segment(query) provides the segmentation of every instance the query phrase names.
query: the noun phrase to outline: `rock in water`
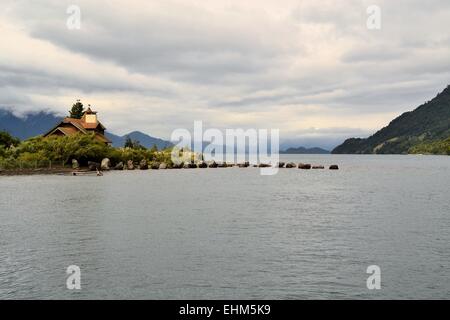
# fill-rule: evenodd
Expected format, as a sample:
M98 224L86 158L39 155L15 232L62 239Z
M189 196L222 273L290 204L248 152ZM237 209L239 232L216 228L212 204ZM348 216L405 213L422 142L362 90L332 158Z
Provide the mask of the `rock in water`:
M167 169L167 164L166 163L162 163L159 165L159 169L163 169L161 170Z
M238 164L238 167L241 168L246 168L250 166L250 164L247 160L246 162Z
M147 170L149 168L148 165L147 161L144 159L142 159L139 164L140 171L141 170Z
M284 168L285 164L284 162L279 162L278 164L278 168Z
M217 168L218 166L218 165L214 160L213 162L209 164L209 168Z
M312 165L311 167L311 164L307 164L299 163L298 167L299 169L303 169L307 170L311 169Z
M173 163L172 168L173 169L180 169L184 167L184 163L182 162L180 163Z
M101 163L101 169L106 171L109 170L110 170L111 164L110 159L106 158L104 158Z
M194 163L185 163L184 166L185 169L190 169L197 168L197 165Z
M151 165L151 169L154 170L159 170L160 166L160 163L158 162L152 162Z
M200 163L199 161L198 168L207 168L208 166L206 162L202 161Z
M72 159L72 168L75 169L79 169L80 167L78 161L76 159Z
M338 170L339 169L338 165L332 165L328 168L331 170Z
M321 165L315 165L317 166L312 166L312 169L324 169L325 167Z
M296 164L292 162L288 163L287 163L285 167L288 168L296 168Z
M134 167L133 161L132 160L128 160L127 163L127 170L132 170L136 169Z
M114 168L114 170L122 170L124 169L124 165L123 162L119 162Z

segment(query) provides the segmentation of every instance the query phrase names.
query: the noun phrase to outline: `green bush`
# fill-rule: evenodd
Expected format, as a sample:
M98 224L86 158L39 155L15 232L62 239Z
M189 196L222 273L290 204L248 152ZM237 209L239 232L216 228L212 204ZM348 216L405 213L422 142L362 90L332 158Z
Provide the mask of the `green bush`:
M109 158L114 165L120 162L126 163L129 159L135 162L139 162L144 159L150 162L164 162L171 166L171 148L158 152L156 148L148 149L142 148L114 148L101 142L96 139L94 134L77 134L70 136L51 136L45 138L41 136L31 138L22 142L15 147L10 147L0 146L0 160L2 161L3 167L20 168L27 166L34 167L45 167L52 163L56 165L67 164L73 159L78 160L80 164L86 165L88 161L100 162L104 158Z

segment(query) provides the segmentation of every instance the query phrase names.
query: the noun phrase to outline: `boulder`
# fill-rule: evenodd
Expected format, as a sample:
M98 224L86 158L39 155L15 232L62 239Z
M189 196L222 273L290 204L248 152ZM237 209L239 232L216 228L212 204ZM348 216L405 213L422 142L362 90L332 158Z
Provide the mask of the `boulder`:
M133 170L135 169L134 164L132 160L128 160L127 163L127 167L126 165L127 170Z
M298 167L299 169L303 169L307 170L311 169L312 165L311 167L311 164L307 164L299 163Z
M285 164L284 162L279 162L277 166L279 167L277 168L284 168Z
M285 167L288 168L296 168L296 164L292 162L288 163L287 163Z
M217 164L217 167L220 168L224 168L228 167L227 163L225 162Z
M332 165L328 168L331 170L338 170L339 169L338 165Z
M141 170L148 170L149 167L147 161L148 160L142 159L139 164L140 171Z
M182 162L180 163L175 163L172 165L172 169L180 169L184 167L184 163Z
M80 167L80 166L77 160L76 159L72 159L72 168L75 169L79 169Z
M190 169L197 168L197 165L194 163L185 163L184 166L185 169Z
M88 164L88 169L91 171L95 171L100 170L100 164L98 163L89 161Z
M322 165L316 165L311 167L313 168L311 169L322 169L326 168Z
M210 163L208 167L211 168L217 168L218 166L218 164L214 161Z
M163 162L164 163L160 163L159 168L160 169L162 170L167 169L167 164Z
M200 163L199 161L198 168L207 168L208 166L206 162L202 161Z
M123 162L119 162L114 168L114 170L122 170L124 169L124 165Z
M257 166L260 168L264 168L271 167L271 165L269 164L261 163Z
M106 171L109 170L110 170L111 164L110 159L106 158L104 158L101 163L101 169Z
M241 168L246 168L250 166L249 162L248 161L243 163L238 164L238 167Z
M151 169L154 170L159 170L160 166L160 163L158 162L152 162L151 165Z

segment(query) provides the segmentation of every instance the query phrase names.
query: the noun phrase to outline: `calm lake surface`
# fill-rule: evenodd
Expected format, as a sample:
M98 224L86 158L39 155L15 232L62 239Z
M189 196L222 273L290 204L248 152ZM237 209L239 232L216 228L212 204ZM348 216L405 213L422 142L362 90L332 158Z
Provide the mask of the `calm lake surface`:
M275 176L261 176L256 168L225 168L211 169L110 172L101 177L41 176L0 177L0 299L89 299L93 298L132 299L320 299L450 298L450 157L412 156L287 155L281 157L299 162L340 166L340 171L283 169ZM66 290L66 267L77 264L81 269L81 291ZM378 265L381 269L381 290L368 290L366 285L368 265Z

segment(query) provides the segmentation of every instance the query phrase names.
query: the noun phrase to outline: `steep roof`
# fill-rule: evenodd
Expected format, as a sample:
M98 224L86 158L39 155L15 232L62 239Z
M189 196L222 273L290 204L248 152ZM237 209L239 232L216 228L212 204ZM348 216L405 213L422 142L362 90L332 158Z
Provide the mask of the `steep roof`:
M58 130L62 132L63 134L67 135L71 135L80 132L86 135L90 131L100 128L103 130L107 129L99 122L95 123L87 123L82 119L78 119L74 118L66 117L59 123L45 134L44 133L44 137L49 135L53 133ZM98 140L107 143L111 143L111 141L102 134L97 131L95 135ZM62 126L64 124L69 124L73 127Z
M85 119L80 119L65 117L62 121L62 123L71 123L80 128L80 130L84 129L88 130L92 130L95 129L100 126L101 129L106 130L106 129L100 122L94 123L88 123L83 120Z

